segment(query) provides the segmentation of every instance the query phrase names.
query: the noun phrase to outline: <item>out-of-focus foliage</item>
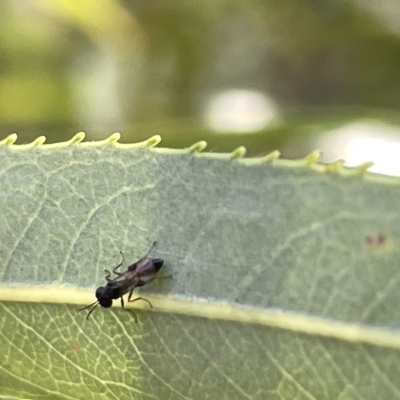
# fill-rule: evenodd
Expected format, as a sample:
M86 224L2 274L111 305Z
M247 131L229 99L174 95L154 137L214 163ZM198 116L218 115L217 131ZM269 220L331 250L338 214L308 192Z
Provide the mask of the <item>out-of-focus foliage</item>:
M384 2L386 7L378 10L362 1L347 1L335 2L307 0L260 1L235 2L222 0L205 3L198 0L183 2L110 0L77 2L65 0L6 0L0 3L0 129L5 134L17 131L22 141L30 141L39 134L45 134L50 142L68 139L75 131L85 130L91 139L103 137L114 131L122 131L124 141L140 140L153 134L162 134L165 146L180 147L204 138L218 150L230 150L238 143L248 146L251 154L259 154L275 148L282 149L295 138L302 137L302 141L314 143L315 134L342 122L367 116L397 123L400 94L400 35L389 22L390 9L398 9L396 3ZM253 103L247 104L243 98L236 97L217 108L213 100L233 90L262 94L268 101L255 115ZM261 118L261 123L251 126L251 118ZM218 119L219 129L212 121L213 116ZM263 118L271 111L273 119Z

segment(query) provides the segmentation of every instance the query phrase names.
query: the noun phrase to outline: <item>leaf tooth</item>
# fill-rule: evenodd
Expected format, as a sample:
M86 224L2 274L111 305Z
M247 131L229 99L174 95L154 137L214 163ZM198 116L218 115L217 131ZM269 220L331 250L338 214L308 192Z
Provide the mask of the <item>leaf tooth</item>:
M240 146L234 150L230 153L223 153L211 152L213 151L197 154L197 152L191 152L193 153L199 157L203 158L216 159L240 159L244 157L247 151L247 150L244 146ZM202 142L199 142L184 150L186 152L191 149L195 146L200 144ZM246 162L252 159L247 159L245 160L241 160L241 162ZM206 144L206 142L203 143Z
M14 144L18 137L16 133L12 133L14 134L11 134L4 139L0 141L0 146L10 146Z
M116 132L112 134L106 139L104 140L105 144L112 145L116 144L120 139L121 138L121 134L118 132Z
M361 175L365 174L368 170L370 168L374 165L374 163L370 161L371 162L367 162L360 164L361 165L355 167L354 169L357 174Z
M86 135L85 132L79 132L73 136L70 140L66 142L69 145L82 142L84 139Z
M365 162L358 166L352 167L348 167L344 166L345 161L340 159L331 163L322 165L323 169L323 172L327 173L334 172L338 173L343 176L357 176L364 175L367 171L373 164L373 162Z
M36 147L40 146L44 144L46 140L46 136L40 136L36 138L30 145L32 145L32 147Z
M38 137L30 143L26 144L16 145L19 151L20 150L25 150L33 148L42 146L46 140L46 137L44 136L40 136Z
M275 160L279 159L281 155L280 151L276 150L275 150L265 156L259 157L249 158L245 158L241 160L240 159L241 163L248 165L249 165L272 164Z
M323 165L324 171L324 172L328 173L333 172L343 173L344 169L343 164L344 164L344 160L340 159L337 160Z
M200 141L195 143L186 149L188 150L187 151L191 153L197 153L203 151L207 146L207 142L205 141Z
M115 132L107 138L103 140L94 141L90 141L81 143L82 146L88 147L109 146L119 145L117 143L121 136L120 132Z
M237 159L242 158L244 157L247 151L247 150L244 146L240 146L234 150L229 154L229 158L233 159Z
M275 150L263 157L259 158L259 162L262 163L271 163L276 160L280 158L281 154L281 152L277 150Z
M352 167L347 167L342 166L342 170L337 171L341 173L341 175L348 176L357 176L364 175L367 171L374 163L372 162L366 162L358 166Z
M309 154L302 160L304 165L309 165L318 164L322 155L322 152L318 150L315 150Z
M63 142L54 143L48 144L44 144L43 147L45 147L47 149L53 148L58 148L67 147L74 144L79 143L83 141L85 137L85 133L83 132L79 132L73 136L70 140Z
M150 148L157 146L161 141L162 140L160 135L154 135L145 141L140 143L140 142L137 144L143 144L145 147Z
M135 143L116 143L116 147L121 148L127 149L132 148L139 148L137 147L146 148L152 148L158 145L161 141L161 136L159 135L155 135L144 141Z

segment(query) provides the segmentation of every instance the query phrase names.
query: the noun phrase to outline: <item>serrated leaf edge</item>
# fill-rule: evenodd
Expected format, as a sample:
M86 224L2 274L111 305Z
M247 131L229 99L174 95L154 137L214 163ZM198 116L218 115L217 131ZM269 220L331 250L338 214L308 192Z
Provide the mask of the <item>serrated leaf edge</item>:
M155 148L161 141L161 135L155 135L144 141L136 143L123 144L119 142L121 134L117 132L110 135L107 139L96 141L91 141L83 142L85 136L85 132L78 132L68 141L50 144L45 144L46 136L40 136L30 143L26 144L15 144L18 137L16 133L11 134L4 139L0 141L0 146L9 147L16 150L26 150L34 148L53 149L77 145L87 147L93 147L112 146L123 149L138 148L143 148L152 149L157 152L181 154L186 153L190 153L197 157L216 159L236 160L246 165L251 165L270 164L291 167L307 167L313 170L324 173L335 173L344 176L350 176L365 175L373 163L367 162L355 167L350 167L344 166L344 160L338 160L331 163L320 163L320 158L322 153L318 150L312 152L302 159L296 160L290 160L280 159L281 153L276 150L263 157L251 158L244 158L246 154L246 147L240 146L230 153L202 152L207 147L207 142L200 141L187 148L181 149ZM373 174L367 174L384 178L388 178L392 183L395 178L382 176Z

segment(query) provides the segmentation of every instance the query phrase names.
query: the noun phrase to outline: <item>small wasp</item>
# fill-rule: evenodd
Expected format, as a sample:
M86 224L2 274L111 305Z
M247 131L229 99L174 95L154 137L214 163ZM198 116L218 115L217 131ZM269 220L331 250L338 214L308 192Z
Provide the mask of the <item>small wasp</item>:
M118 273L117 269L122 266L125 257L121 251L122 261L112 271L117 277L112 279L110 270L105 270L107 283L105 287L101 286L97 288L95 293L97 300L93 303L77 310L80 311L86 309L91 308L86 318L87 319L99 304L103 307L107 308L111 307L114 299L120 298L121 302L121 307L133 314L136 322L138 321L136 315L133 311L124 308L124 301L122 296L129 292L128 302L134 302L140 300L146 301L152 307L151 302L143 297L138 297L132 300L133 290L137 287L143 286L155 279L157 273L164 264L164 260L160 258L151 258L147 256L158 242L154 241L149 251L140 259L136 262L130 265L126 271Z

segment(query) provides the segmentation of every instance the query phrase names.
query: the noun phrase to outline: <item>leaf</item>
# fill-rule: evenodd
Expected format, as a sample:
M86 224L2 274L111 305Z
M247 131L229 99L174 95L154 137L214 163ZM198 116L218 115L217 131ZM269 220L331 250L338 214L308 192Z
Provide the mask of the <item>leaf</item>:
M203 142L187 150L150 149L159 141L158 137L136 145L118 145L118 135L112 135L108 141L77 144L84 136L77 136L67 143L44 146L42 138L30 145L11 145L16 137L8 137L0 148L0 253L1 257L0 322L2 337L0 343L0 396L35 399L373 399L400 398L399 271L399 180L365 173L366 165L350 171L340 164L318 165L318 152L300 161L275 160L276 152L264 159L242 159L243 148L228 155L194 153L204 148ZM137 302L139 324L127 313L117 307L96 310L88 321L76 308L94 301L94 288L104 283L103 271L118 264L122 249L129 264L145 254L153 240L160 242L151 255L165 259L164 275L172 274L174 279L159 279L139 292L152 301L154 309Z

